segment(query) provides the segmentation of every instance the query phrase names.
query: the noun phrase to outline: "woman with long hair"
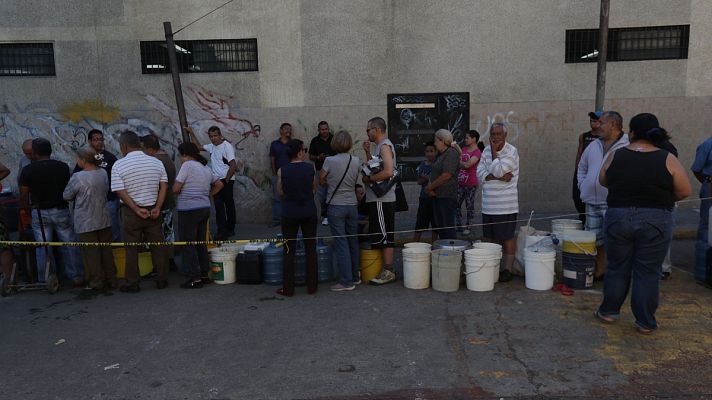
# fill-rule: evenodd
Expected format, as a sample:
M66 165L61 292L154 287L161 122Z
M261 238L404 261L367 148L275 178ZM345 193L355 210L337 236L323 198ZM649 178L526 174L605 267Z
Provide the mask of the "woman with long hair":
M470 225L474 220L475 194L478 186L477 171L477 164L479 163L482 153L478 146L480 135L476 130L471 130L465 135L464 144L460 158L460 167L458 175L458 195L456 221L459 230L461 228L464 235L470 235ZM464 227L462 223L462 204L464 201L466 208L466 218Z
M604 280L603 300L595 314L596 318L603 323L615 323L619 317L622 305L632 285L631 304L637 331L642 334L650 334L658 327L655 315L659 302L659 286L662 273L662 263L672 237L672 210L676 202L690 195L691 187L684 168L675 156L659 147L670 137L665 129L661 128L655 115L646 113L637 115L630 120L629 145L619 149L604 162L599 179L600 184L608 188L607 209L604 220L605 244L608 265Z
M213 175L204 158L195 144L190 142L184 142L177 147L182 160L182 165L178 173L172 191L177 195L176 208L178 215L178 241L202 241L206 240L211 205L209 197L222 190L223 184L217 176ZM182 255L182 268L189 275L189 279L179 286L185 289L193 289L202 288L204 283L209 282L208 278L209 262L207 247L205 244L183 246Z

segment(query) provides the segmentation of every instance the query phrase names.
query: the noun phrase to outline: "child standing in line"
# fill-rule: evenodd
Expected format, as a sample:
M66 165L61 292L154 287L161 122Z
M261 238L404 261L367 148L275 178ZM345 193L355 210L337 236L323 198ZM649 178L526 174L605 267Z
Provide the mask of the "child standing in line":
M436 157L437 153L434 142L430 141L425 144L425 149L424 154L426 159L420 163L416 170L418 177L417 181L421 188L415 230L413 241L420 242L422 231L431 227L432 215L432 198L426 194L425 189L429 182L432 169L432 164ZM431 230L431 240L434 242L437 238L437 234Z

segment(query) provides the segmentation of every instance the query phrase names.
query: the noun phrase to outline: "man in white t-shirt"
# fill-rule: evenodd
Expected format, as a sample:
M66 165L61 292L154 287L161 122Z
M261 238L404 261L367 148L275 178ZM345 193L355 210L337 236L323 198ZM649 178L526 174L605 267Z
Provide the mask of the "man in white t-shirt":
M216 222L218 230L215 240L224 240L235 234L236 216L233 189L237 167L233 145L222 136L220 128L216 126L211 126L208 130L208 136L210 140L210 144L201 145L191 128L186 130L189 134L193 143L202 148L210 154L210 167L213 174L221 180L223 184L223 188L213 196L216 212Z

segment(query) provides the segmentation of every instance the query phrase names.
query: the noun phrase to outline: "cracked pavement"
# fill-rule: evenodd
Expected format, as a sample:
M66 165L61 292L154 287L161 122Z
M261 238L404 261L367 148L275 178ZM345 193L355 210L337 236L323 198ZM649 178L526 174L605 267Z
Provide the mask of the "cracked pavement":
M601 325L591 316L600 299L600 284L592 291L578 291L570 298L551 291L539 292L526 289L522 278L496 286L493 292L469 292L463 287L456 293L404 289L401 282L383 287L361 286L353 292L332 293L324 283L314 297L300 287L294 299L275 298L275 287L263 285L212 285L200 290L178 290L179 275L172 275L169 289L159 291L147 282L139 294L122 294L81 301L71 289L52 295L42 292L27 292L0 299L1 376L0 395L1 399L86 399L446 399L495 398L712 398L712 291L695 284L687 273L677 269L672 280L663 282L659 332L646 337L635 334L628 304L623 307L621 321L614 325ZM678 240L673 253L674 263L684 269L691 267L693 241Z

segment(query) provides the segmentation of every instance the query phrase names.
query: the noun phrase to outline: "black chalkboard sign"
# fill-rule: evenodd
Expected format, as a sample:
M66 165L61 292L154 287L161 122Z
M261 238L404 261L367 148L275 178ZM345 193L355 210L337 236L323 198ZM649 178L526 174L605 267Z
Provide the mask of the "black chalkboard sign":
M410 181L417 181L416 167L424 158L424 144L434 139L434 133L439 129L447 129L452 133L456 142L460 143L464 140L464 136L469 130L469 92L453 92L447 93L389 94L387 98L388 124L388 131L389 139L394 143L397 154L397 164L403 180Z

